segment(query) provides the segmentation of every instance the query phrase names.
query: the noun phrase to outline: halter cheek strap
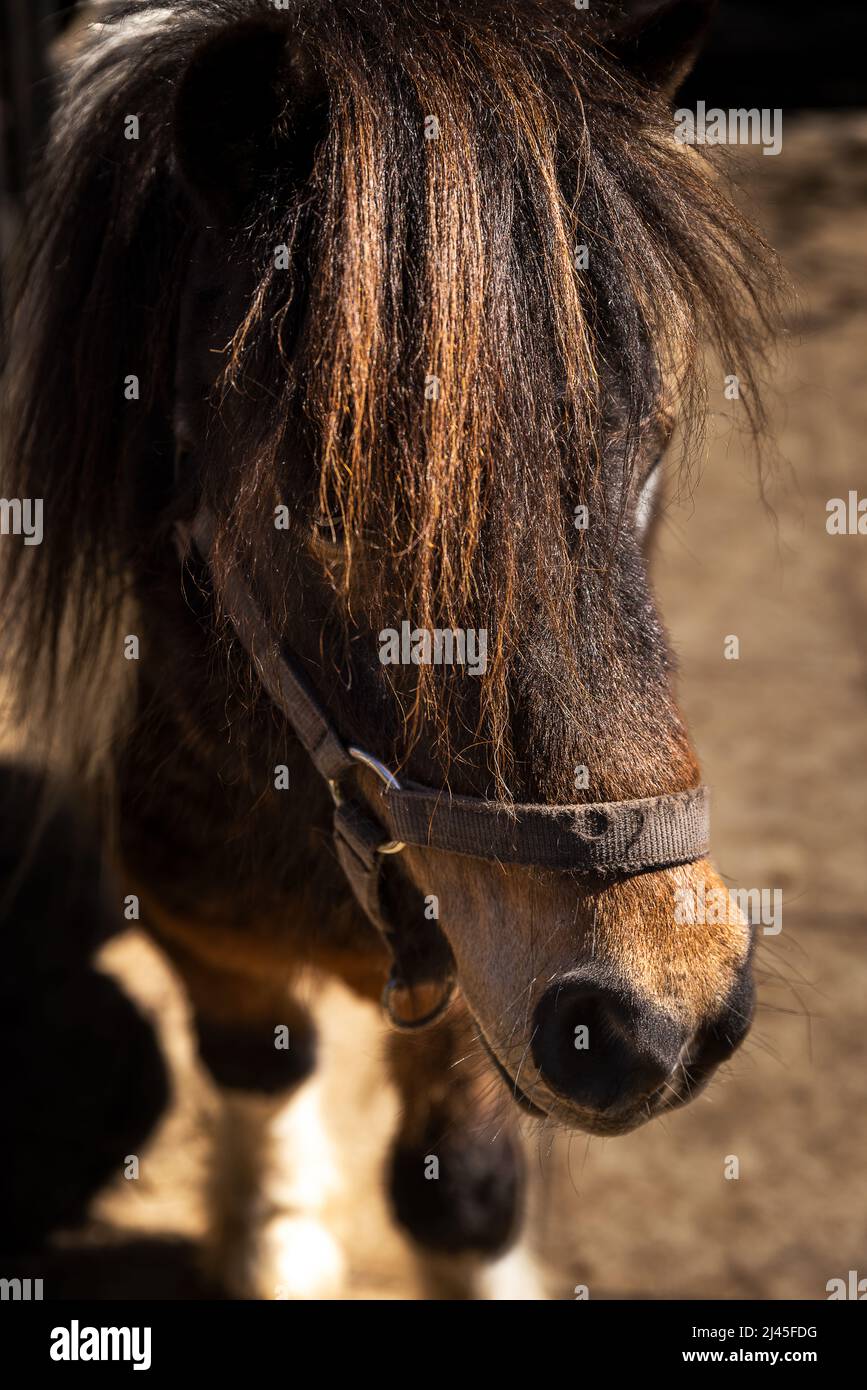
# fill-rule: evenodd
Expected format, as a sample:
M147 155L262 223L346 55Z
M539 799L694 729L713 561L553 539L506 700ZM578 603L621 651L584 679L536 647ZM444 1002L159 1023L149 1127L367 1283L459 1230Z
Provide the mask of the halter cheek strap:
M702 786L684 792L630 801L565 806L515 805L462 796L399 780L371 754L344 744L300 673L274 637L242 576L234 571L224 583L221 596L232 625L250 657L265 691L287 720L335 799L334 838L338 861L361 907L384 939L395 963L383 1003L395 1027L424 1027L442 1014L450 998L449 954L438 932L426 943L408 941L383 904L383 867L388 857L409 845L496 862L597 875L632 875L692 862L704 856L709 850L709 788ZM408 1021L397 1014L394 997L400 990L445 980L446 986L439 1006L423 1017ZM177 527L178 551L185 560L192 545L209 564L217 525L211 512L203 505L189 528ZM362 764L375 773L381 784L370 809L344 795L345 778Z

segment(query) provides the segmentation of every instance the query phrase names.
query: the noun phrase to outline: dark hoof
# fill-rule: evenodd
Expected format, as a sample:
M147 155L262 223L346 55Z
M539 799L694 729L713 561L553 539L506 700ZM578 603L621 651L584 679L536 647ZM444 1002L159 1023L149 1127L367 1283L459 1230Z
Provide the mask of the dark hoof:
M310 1021L304 1028L289 1027L289 1046L285 1048L276 1047L274 1029L267 1026L261 1028L218 1026L197 1019L199 1054L218 1086L274 1096L296 1087L314 1072L316 1064L316 1033Z
M410 1150L397 1143L392 1153L389 1190L396 1219L419 1245L439 1253L453 1255L472 1253L487 1256L502 1252L514 1240L520 1221L523 1191L523 1156L515 1139L503 1133L493 1142L459 1133ZM431 1176L437 1169L431 1160L438 1160L438 1177Z

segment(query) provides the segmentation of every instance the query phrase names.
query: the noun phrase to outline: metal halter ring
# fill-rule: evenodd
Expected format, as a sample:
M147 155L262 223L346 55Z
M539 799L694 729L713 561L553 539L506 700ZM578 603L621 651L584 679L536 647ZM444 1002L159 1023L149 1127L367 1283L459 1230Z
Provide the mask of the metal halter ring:
M399 781L387 767L372 755L356 747L352 746L347 749L348 755L374 772L389 792L402 790ZM377 847L376 853L388 855L399 853L405 849L405 842L387 841ZM329 785L335 805L339 806L344 798L337 781L330 780Z
M409 1021L403 1019L394 1011L393 996L396 990L410 988L399 976L392 974L384 989L381 1001L382 1008L390 1024L396 1031L408 1033L423 1030L439 1020L447 1011L454 997L456 985L455 978L451 975L447 976L443 983L442 995L431 1010L420 1018Z

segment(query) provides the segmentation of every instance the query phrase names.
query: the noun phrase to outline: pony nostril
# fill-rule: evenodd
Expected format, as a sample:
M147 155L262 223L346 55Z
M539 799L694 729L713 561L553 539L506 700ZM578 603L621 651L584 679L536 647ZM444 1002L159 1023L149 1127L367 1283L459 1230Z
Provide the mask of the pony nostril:
M593 981L592 977L576 975L554 984L541 999L536 1011L532 1051L543 1078L559 1095L596 1112L626 1107L655 1091L667 1080L677 1063L685 1039L683 1030L671 1017L619 989Z

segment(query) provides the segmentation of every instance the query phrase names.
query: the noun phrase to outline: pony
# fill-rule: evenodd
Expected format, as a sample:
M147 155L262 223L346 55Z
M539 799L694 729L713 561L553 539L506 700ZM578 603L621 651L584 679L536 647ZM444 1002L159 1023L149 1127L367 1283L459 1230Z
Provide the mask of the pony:
M462 797L508 806L576 807L694 792L699 766L673 692L674 662L647 576L664 453L677 426L686 462L696 456L707 399L706 343L740 380L746 423L762 429L756 373L771 330L774 256L734 206L703 152L674 140L671 99L692 61L713 6L694 0L579 6L558 0L143 0L99 7L60 87L46 151L35 180L9 338L3 405L3 464L9 497L44 500L44 544L2 543L7 667L37 740L96 816L125 917L139 918L174 965L190 997L201 1058L225 1096L228 1115L214 1188L212 1256L237 1296L322 1296L341 1287L342 1256L312 1198L304 1210L279 1172L287 1107L302 1105L301 1143L313 1144L316 1028L297 991L308 971L336 977L365 999L378 1000L390 975L389 943L367 920L335 860L330 793L262 679L264 647L286 649L343 743L369 752L345 792L361 810L376 810L380 773ZM381 893L407 947L435 960L427 985L454 977L455 996L428 1027L389 1033L385 1057L401 1106L385 1179L393 1212L426 1269L462 1270L468 1295L491 1295L521 1269L519 1298L541 1296L520 1244L527 1203L520 1115L597 1135L619 1135L691 1098L746 1036L753 1007L752 930L737 913L726 925L677 924L677 898L722 887L705 854L638 873L580 873L452 853L420 843L387 857ZM485 663L380 659L386 635L484 634ZM242 640L231 594L240 575L259 618L255 640ZM207 551L179 542L205 506L212 523Z

